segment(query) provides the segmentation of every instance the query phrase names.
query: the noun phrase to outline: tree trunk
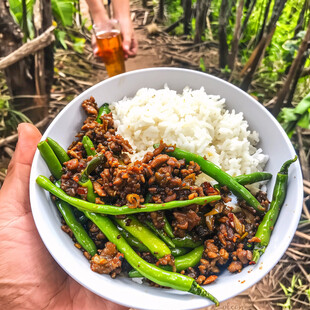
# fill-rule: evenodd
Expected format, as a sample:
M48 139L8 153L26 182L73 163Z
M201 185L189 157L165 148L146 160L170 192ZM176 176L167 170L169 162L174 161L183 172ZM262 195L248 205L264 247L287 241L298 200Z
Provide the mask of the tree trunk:
M252 81L254 75L260 63L264 56L265 51L267 47L270 43L275 30L277 22L282 12L284 7L287 0L275 0L274 8L270 20L260 41L257 46L252 53L248 61L242 70L241 75L245 74L244 79L239 87L245 91L247 91Z
M238 53L238 47L240 38L241 30L241 23L242 15L244 4L244 0L240 0L237 10L236 18L236 22L235 27L233 39L231 45L231 53L229 57L229 67L233 72L236 57Z
M9 91L12 98L12 103L15 108L24 112L33 122L37 122L43 119L48 113L47 107L51 85L53 80L53 54L52 45L44 49L45 53L40 56L30 55L11 65L4 70ZM0 36L2 36L0 48L0 56L5 57L22 45L22 35L20 27L14 21L9 11L8 1L0 1ZM44 12L42 29L38 31L38 35L50 26L52 20L50 0L43 0L42 8ZM47 71L43 70L48 67Z
M300 46L296 57L293 62L286 79L284 84L283 84L282 88L278 93L276 102L272 112L274 116L277 116L280 111L282 107L286 105L285 101L289 93L291 87L291 83L296 75L296 73L301 71L302 62L304 55L308 48L308 46L310 39L310 22L309 20L307 31L305 36Z
M246 13L246 15L243 21L241 29L240 38L241 38L247 26L247 24L252 13L256 3L256 0L248 0L247 6L246 6L248 9Z
M295 74L294 78L292 82L292 87L291 85L289 93L287 97L286 106L290 106L292 103L295 92L297 87L298 81L301 76L301 74L303 70L305 63L308 57L307 52L303 55L301 62L301 63L298 69L295 73Z
M219 64L220 68L224 68L227 64L228 59L228 51L227 36L226 29L229 17L230 16L231 0L222 0L220 9L219 18Z
M262 38L266 26L269 13L270 7L272 0L267 0L266 9L265 7L263 22L260 30L255 40L257 44L259 43Z
M309 0L305 0L304 4L300 12L296 27L295 26L294 34L294 38L296 37L299 32L303 29L304 20L304 16L306 11L306 7L309 10L310 3Z
M191 25L192 9L192 5L191 0L183 0L183 4L184 18L184 23L183 21L184 27L184 33L185 35L189 35L191 31Z
M158 10L156 18L159 22L163 22L164 18L164 0L159 0L158 6Z
M211 0L197 0L196 5L196 15L195 34L194 42L195 44L203 42L202 41L202 35L206 27L206 18L208 10L210 6Z

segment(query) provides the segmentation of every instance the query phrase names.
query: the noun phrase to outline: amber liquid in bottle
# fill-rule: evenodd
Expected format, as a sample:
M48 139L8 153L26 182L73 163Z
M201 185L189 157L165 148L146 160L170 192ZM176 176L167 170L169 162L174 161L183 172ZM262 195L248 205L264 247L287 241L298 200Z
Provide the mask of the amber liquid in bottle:
M111 77L121 73L125 73L124 55L122 45L121 35L119 31L112 31L110 32L100 32L96 34L97 43L98 49L98 55L105 64L109 77Z

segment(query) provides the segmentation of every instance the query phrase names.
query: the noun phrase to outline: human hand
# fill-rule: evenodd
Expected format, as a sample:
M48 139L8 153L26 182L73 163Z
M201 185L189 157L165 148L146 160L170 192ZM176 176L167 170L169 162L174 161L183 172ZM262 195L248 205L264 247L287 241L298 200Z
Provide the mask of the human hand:
M119 20L122 36L123 42L122 42L124 53L125 59L136 56L138 48L138 44L133 27L131 20L128 18L126 19L124 18Z
M8 173L0 192L0 204L1 208L0 219L0 238L1 242L0 261L0 309L91 309L122 310L126 308L105 300L82 287L65 273L54 260L45 247L36 229L31 212L29 197L29 179L32 160L38 143L41 137L40 132L32 124L20 124L18 128L19 137L15 152L8 169Z
M119 22L121 29L122 41L122 45L125 59L128 59L128 57L132 57L136 56L138 48L138 44L133 27L131 21L131 20L122 19ZM91 40L91 45L93 49L93 52L95 57L99 57L99 51L96 40L96 37L93 33Z

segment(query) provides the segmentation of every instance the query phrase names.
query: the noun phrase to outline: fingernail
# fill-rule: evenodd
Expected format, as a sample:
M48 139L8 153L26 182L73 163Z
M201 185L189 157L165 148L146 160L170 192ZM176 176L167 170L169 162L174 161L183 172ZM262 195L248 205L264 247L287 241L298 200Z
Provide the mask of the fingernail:
M19 123L21 124L18 124L17 130L18 134L19 136L22 130L23 124L24 123Z

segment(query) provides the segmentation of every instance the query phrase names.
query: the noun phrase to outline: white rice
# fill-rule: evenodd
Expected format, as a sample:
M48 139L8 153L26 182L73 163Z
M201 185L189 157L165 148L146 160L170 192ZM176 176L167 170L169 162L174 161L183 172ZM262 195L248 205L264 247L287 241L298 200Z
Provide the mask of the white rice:
M218 96L206 94L203 88L194 91L186 87L181 95L165 86L164 89L157 90L149 88L141 88L133 98L125 98L118 102L114 102L111 107L118 133L128 140L135 150L132 161L141 159L146 152L153 150L153 144L159 143L162 138L165 143L175 145L180 148L204 156L217 165L232 176L251 173L257 171L262 171L269 157L263 154L261 149L255 147L259 140L258 132L248 130L248 124L241 113L225 110L225 99Z

